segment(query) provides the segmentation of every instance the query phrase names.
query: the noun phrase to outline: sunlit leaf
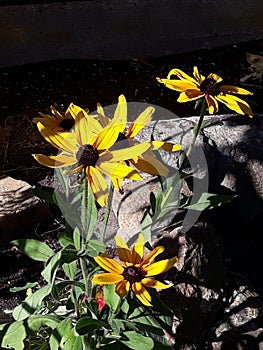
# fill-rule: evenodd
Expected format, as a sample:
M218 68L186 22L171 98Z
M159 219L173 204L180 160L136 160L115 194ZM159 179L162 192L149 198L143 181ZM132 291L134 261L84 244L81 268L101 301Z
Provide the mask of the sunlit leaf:
M200 211L216 208L231 202L235 199L236 196L222 195L215 194L211 193L202 193L200 197L197 202L192 204L187 204L182 207L184 209L190 209ZM191 203L191 197L188 201L188 203L190 202Z
M41 304L44 298L50 294L51 288L50 286L45 286L33 293L29 296L19 305L13 310L13 318L18 321L24 320L25 319L34 313L36 310Z
M154 340L149 337L143 335L134 331L127 331L124 333L124 337L123 337L119 340L124 344L130 349L136 350L141 349L146 350L150 350L154 348Z
M23 322L21 321L17 321L13 323L8 327L7 331L3 337L1 345L4 349L5 348L20 350L24 350L24 339L25 339L27 335L25 326Z

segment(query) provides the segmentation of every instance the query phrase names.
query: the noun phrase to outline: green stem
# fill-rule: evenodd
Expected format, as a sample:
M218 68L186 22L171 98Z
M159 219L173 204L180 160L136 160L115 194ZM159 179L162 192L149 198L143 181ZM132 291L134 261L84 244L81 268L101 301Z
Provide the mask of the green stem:
M197 125L195 126L192 140L186 152L185 157L181 165L180 169L182 170L184 167L190 154L192 151L193 147L200 132L204 117L206 108L206 101L204 97L202 100L202 105L200 113L200 116Z
M196 141L197 137L199 134L201 129L201 125L202 125L205 113L206 105L206 101L203 97L202 104L200 115L198 122L198 123L195 130L194 129L194 134L190 145L186 153L186 155L188 158Z
M112 201L114 188L112 183L111 181L109 192L108 200L108 204L106 208L103 224L103 229L102 227L101 235L100 239L102 243L104 242L107 226L107 225L109 218L110 212Z
M86 296L89 297L89 293L88 282L87 273L86 258L80 257L79 262L80 262L80 266L83 278L84 279L85 289Z

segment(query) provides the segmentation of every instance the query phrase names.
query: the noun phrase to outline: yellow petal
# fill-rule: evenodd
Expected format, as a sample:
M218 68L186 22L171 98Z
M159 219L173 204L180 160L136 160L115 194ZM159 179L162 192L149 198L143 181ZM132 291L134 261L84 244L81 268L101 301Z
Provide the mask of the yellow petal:
M38 123L38 128L41 134L45 139L47 141L53 146L60 150L62 150L69 153L74 154L74 153L76 149L76 138L75 133L63 132L54 132L51 130L45 127L42 123Z
M181 103L186 102L192 101L200 98L205 95L204 93L199 90L191 89L187 89L186 91L181 93L178 98L177 101Z
M102 172L106 175L110 177L127 178L135 180L142 180L142 178L140 174L134 169L128 166L118 163L104 162L106 163L99 163L95 166Z
M121 298L125 296L128 292L130 287L130 282L129 282L125 280L124 280L122 281L121 281L116 284L115 291Z
M106 181L103 176L97 168L90 166L86 168L86 173L87 179L93 192L96 199L96 200L100 206L104 207L107 203L108 195L108 187Z
M122 182L123 179L119 177L113 176L111 176L111 179L112 183L116 190L122 194L123 194L123 187L122 183L123 181Z
M169 288L173 286L173 284L165 284L159 281L149 278L145 278L141 280L141 283L145 286L149 288L161 289L165 289Z
M112 127L107 127L102 130L98 135L94 141L93 143L94 147L98 149L99 150L109 149L116 141L118 137L120 130L119 131L119 126L114 126Z
M206 102L207 100L209 114L216 114L218 110L218 104L216 98L212 97L214 96L207 95L205 96Z
M172 69L169 73L167 77L169 80L172 75L176 75L178 77L182 80L188 80L188 81L193 83L196 84L197 82L196 80L181 70L179 69Z
M144 252L144 237L142 233L140 233L137 241L134 245L132 252L132 260L134 264L139 264L142 260Z
M223 79L221 77L214 73L210 73L207 77L207 79L212 79L216 82L214 83L218 83L222 81Z
M253 116L253 113L248 103L241 99L236 96L225 94L227 95L223 95L219 94L221 95L216 96L216 99L221 102L223 103L229 108L240 114L246 114L251 117Z
M139 282L136 282L132 284L132 289L136 296L141 302L143 304L147 306L152 306L151 301L151 297L149 293L143 285Z
M151 107L147 107L129 127L127 131L126 136L127 138L131 137L132 138L138 134L151 120L154 112L155 110L155 108Z
M155 150L161 149L166 151L173 152L181 150L181 145L179 144L175 144L167 142L161 141L152 141L151 143L153 147L152 149Z
M58 120L63 120L64 118L62 114L53 106L50 106L51 112L55 115Z
M131 159L141 155L142 154L149 149L151 145L150 142L146 141L145 142L139 143L131 147L122 149L115 150L111 151L112 157L113 155L112 161L114 161L116 162Z
M91 138L95 136L94 135L93 132L92 134L89 127L87 118L85 116L84 111L81 111L77 114L76 119L75 127L76 137L77 141L80 146L87 144L89 144Z
M123 276L119 274L111 273L102 273L95 275L91 280L93 283L98 284L114 284L123 280Z
M117 247L117 252L119 259L123 262L124 266L130 265L132 264L133 266L134 262L132 256L132 255L129 249L128 249Z
M166 87L176 91L181 92L191 89L192 90L198 89L199 92L198 86L196 83L188 81L189 80L177 80L161 79L157 78L157 80L165 85Z
M121 275L123 272L124 268L113 259L106 256L96 256L98 257L94 257L95 261L105 270L111 273Z
M110 127L117 125L119 125L119 132L123 132L126 126L127 120L127 106L126 99L124 95L120 95L118 99L118 104L114 114L114 116L111 123L113 124Z
M59 126L60 121L55 118L54 116L45 115L41 117L36 117L32 119L33 123L36 123L39 130L41 133L41 128L38 127L41 126L37 124L40 123L41 123L43 128L43 126L52 130L60 129L59 130L60 132L63 131Z
M198 68L195 66L194 65L193 75L200 86L200 84L201 84L204 79L205 81L205 77L199 73Z
M104 129L110 122L112 120L106 116L102 107L98 102L97 104L97 111L98 113L97 118L101 124Z
M174 258L162 260L151 264L143 268L146 273L146 276L150 277L151 276L157 275L165 272L171 268L179 258L175 257Z
M127 263L127 262L133 264L133 261L132 254L129 248L122 238L118 236L115 236L115 240L117 247L117 251L119 258L122 262Z
M57 168L69 166L76 164L77 161L75 157L64 155L50 156L46 156L42 154L33 154L33 156L37 161L39 163L45 166L52 168Z
M130 160L131 164L132 164L138 169L143 172L148 173L154 175L167 176L169 172L168 168L153 155L144 153L143 155L139 157L136 161Z
M116 243L117 247L122 248L129 250L129 248L126 243L121 237L116 235L114 238Z
M83 165L81 165L74 168L75 169L68 170L64 170L63 173L65 176L69 176L75 174L79 172L83 169Z
M70 104L65 113L65 116L69 116L74 119L76 119L76 116L79 114L77 113L83 112L84 114L86 113L82 108L78 106L73 104L74 103L70 103Z
M235 93L243 95L253 95L253 93L245 89L234 86L229 85L225 85L220 87L220 91L227 94L228 93Z
M159 247L155 247L145 258L140 264L139 267L143 267L144 269L144 265L146 265L153 261L155 258L157 256L162 253L165 249L163 246L157 246Z

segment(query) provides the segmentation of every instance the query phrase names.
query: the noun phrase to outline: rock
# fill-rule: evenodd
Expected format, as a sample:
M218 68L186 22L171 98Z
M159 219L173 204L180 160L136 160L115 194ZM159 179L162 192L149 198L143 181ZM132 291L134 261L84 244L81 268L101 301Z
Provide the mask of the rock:
M49 216L49 207L47 203L33 195L31 186L24 181L15 179L7 176L2 176L0 179L0 205L1 209L0 216L0 244L4 244L17 237L22 238L25 233L31 232L40 224L44 222Z
M233 272L226 268L223 258L223 249L221 239L211 225L204 222L197 222L186 234L177 229L165 234L154 242L154 246L161 245L165 246L165 251L158 256L158 260L168 258L175 255L179 258L174 267L160 277L164 280L174 283L173 287L159 292L160 297L173 312L172 334L167 337L175 350L188 350L195 349L200 350L231 349L262 349L263 321L263 301L248 280L242 276Z

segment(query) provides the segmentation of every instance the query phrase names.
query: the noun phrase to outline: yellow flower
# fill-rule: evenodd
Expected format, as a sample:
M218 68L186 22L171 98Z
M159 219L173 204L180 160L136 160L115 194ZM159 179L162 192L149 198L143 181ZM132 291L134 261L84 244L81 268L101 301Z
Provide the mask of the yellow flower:
M232 110L240 114L246 114L252 118L253 114L249 104L233 94L251 95L254 94L245 89L229 85L221 85L222 78L215 73L211 73L206 77L200 74L197 67L195 65L193 72L194 78L189 76L189 75L178 69L172 69L169 73L166 79L157 78L158 82L163 83L168 88L180 92L179 98L176 100L179 102L186 102L196 100L200 98L205 97L208 107L209 114L215 114L218 110L218 102L222 103ZM177 76L180 79L170 79L173 75Z
M141 180L142 178L135 169L119 163L131 157L136 157L140 155L150 147L150 143L146 142L127 148L120 149L115 151L108 150L115 142L119 134L120 128L118 121L118 114L107 128L102 129L95 137L90 128L90 123L94 118L86 118L83 113L76 114L75 132L65 132L55 133L46 128L42 134L47 141L60 150L59 154L55 156L48 156L41 154L33 154L34 158L41 164L53 168L60 168L73 166L72 170L65 170L63 174L68 175L84 171L87 179L98 203L102 206L106 205L108 197L108 189L106 181L103 174L112 177L128 178L134 180Z
M126 142L130 147L139 143L139 141L133 138L151 121L155 109L152 107L147 107L137 118L126 130L127 120L127 104L124 95L120 95L119 99L115 114L117 113L120 117L120 130L118 138L112 149L116 149ZM152 150L160 149L173 152L181 149L181 146L178 144L174 144L162 141L151 141L151 148L146 152L138 157L134 158L130 157L128 161L132 164L139 170L150 174L155 175L168 176L168 170L166 166L161 162L157 159ZM106 126L113 121L106 116L102 107L99 103L97 109L98 114L97 119L101 122L102 126ZM114 179L117 181L119 179Z
M50 107L52 115L45 114L40 112L40 117L33 118L33 122L37 124L38 129L44 138L48 134L73 131L74 129L76 117L79 114L81 114L87 118L90 118L89 122L90 124L90 129L93 133L93 134L101 132L100 123L93 118L89 116L88 111L81 108L71 103L67 109L64 115L63 115L52 106Z
M131 288L139 300L146 306L152 306L150 293L148 292L146 288L164 289L171 287L173 284L165 284L157 280L151 278L151 277L165 272L171 268L177 260L177 257L167 259L152 263L156 256L163 252L165 248L161 246L155 247L143 260L144 246L144 239L142 234L139 234L138 240L131 251L125 242L120 237L116 236L115 239L117 246L117 251L120 263L113 259L105 255L98 256L93 259L108 273L101 273L96 275L92 278L92 282L96 284L116 284L115 289L116 293L121 297L125 296Z

